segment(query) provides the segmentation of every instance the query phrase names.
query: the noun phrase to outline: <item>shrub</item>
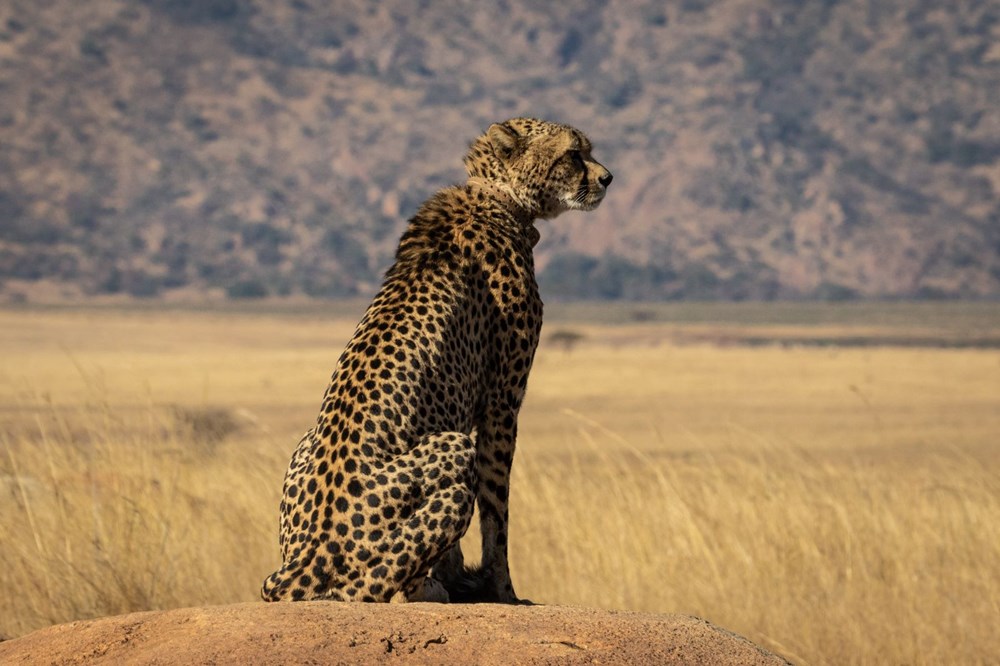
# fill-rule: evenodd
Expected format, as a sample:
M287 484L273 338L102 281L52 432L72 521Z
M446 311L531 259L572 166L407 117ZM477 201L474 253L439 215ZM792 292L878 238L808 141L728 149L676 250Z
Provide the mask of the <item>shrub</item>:
M269 293L267 288L260 280L254 279L246 279L237 282L229 286L226 291L228 298L235 299L254 299L266 297Z

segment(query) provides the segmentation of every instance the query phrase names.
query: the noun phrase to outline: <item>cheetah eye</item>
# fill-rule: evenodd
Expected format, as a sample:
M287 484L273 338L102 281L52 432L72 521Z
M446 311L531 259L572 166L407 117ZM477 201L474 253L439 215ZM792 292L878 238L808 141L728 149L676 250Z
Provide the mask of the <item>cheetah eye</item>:
M581 151L577 150L570 150L567 154L570 158L572 162L575 166L582 167L584 164L584 162Z

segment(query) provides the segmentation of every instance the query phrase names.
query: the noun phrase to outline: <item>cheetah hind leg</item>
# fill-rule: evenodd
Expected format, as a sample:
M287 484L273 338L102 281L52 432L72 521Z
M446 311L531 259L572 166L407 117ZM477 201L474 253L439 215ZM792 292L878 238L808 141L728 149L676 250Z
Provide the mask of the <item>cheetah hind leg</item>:
M349 601L339 590L318 582L315 587L310 588L301 584L304 574L314 571L312 564L315 553L310 551L302 558L296 558L284 564L281 569L271 574L263 583L261 590L261 596L264 601L269 602L309 600L322 599L338 601Z
M429 578L428 574L437 559L463 537L473 516L476 489L475 446L469 436L459 433L440 433L425 437L410 451L392 460L393 472L388 472L384 463L376 463L376 471L391 475L386 487L396 491L395 496L387 490L380 498L375 498L375 507L381 501L398 515L406 517L393 531L379 538L379 542L385 549L375 559L369 554L364 560L351 562L351 566L361 566L349 583L344 573L331 570L317 572L313 562L317 554L313 548L308 548L263 582L262 597L267 601L317 599L349 601L448 601L448 594L440 583Z
M407 590L401 590L394 595L391 599L391 603L411 603L415 602L448 603L450 599L447 591L441 582L429 576L419 579L413 581Z
M410 490L411 517L391 537L391 542L404 544L403 552L395 558L396 569L389 577L401 585L391 597L392 602L431 602L446 603L450 600L445 585L428 574L437 560L457 547L471 522L474 510L476 482L475 445L469 436L461 433L446 432L427 436L410 451L394 460L399 473L392 481Z

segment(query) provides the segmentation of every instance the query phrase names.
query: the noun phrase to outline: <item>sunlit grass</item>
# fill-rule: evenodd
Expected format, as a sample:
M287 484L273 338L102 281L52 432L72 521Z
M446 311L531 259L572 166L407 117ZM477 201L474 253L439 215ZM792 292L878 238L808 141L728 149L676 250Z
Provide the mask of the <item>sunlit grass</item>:
M657 325L604 327L563 322L580 336L569 350L552 344L540 350L522 417L512 493L511 563L518 594L539 602L699 614L802 663L989 663L1000 651L995 628L1000 620L1000 409L1000 352L993 350L677 346L664 341ZM0 313L0 590L0 635L13 636L53 623L120 612L256 599L261 579L278 565L277 506L284 467L298 435L312 422L325 382L354 322L282 314L82 311Z
M276 491L270 471L281 464L279 455L264 456L259 452L216 451L217 443L203 438L185 421L151 408L131 412L125 420L112 412L94 406L81 411L39 413L35 429L0 439L0 586L9 591L0 618L0 634L18 634L46 624L151 608L165 608L250 598L260 570L273 562L276 550L267 546L274 539Z
M636 451L597 452L581 433L582 451L558 456L526 456L514 487L517 525L512 541L520 589L537 601L644 610L681 612L706 617L802 663L987 663L997 655L998 584L1000 580L1000 485L996 471L956 452L940 452L903 465L874 465L858 460L819 460L800 449L779 448L759 441L756 453L654 456Z

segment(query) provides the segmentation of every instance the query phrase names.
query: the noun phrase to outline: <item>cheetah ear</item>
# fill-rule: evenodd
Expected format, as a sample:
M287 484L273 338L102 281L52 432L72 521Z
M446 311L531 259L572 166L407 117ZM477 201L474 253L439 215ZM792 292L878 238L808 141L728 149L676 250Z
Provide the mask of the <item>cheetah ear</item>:
M495 123L488 128L487 135L489 141L493 148L496 155L501 161L506 162L520 152L521 146L521 137L511 126L505 123Z

